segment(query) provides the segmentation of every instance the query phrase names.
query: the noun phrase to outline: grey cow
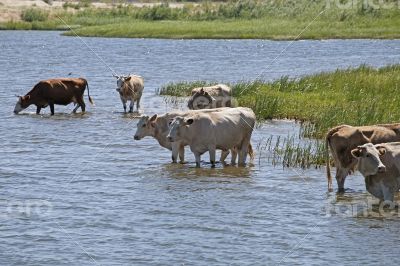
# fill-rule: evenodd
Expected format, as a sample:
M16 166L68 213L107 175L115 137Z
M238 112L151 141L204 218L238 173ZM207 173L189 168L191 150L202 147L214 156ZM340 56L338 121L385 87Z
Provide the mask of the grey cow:
M127 107L126 105L127 101L130 101L129 112L132 113L133 111L135 101L136 103L136 111L139 112L140 104L140 99L141 99L144 87L144 81L142 77L137 75L129 75L127 76L113 76L117 78L117 91L119 92L122 104L123 102L124 112L126 112Z
M395 193L399 190L400 186L400 142L392 142L390 143L385 143L373 145L374 144L369 143L359 146L351 151L351 153L358 161L358 169L365 178L366 190L382 201L383 200L393 202Z

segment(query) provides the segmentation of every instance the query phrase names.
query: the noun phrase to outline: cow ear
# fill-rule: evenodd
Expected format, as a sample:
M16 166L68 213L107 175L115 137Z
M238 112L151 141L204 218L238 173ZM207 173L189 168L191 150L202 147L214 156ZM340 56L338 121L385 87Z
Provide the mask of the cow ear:
M383 147L379 147L377 148L380 156L382 156L386 153L386 149Z
M361 157L362 150L360 148L356 148L352 150L351 153L353 157L357 158Z
M194 120L191 118L190 118L185 121L187 125L189 125L193 124Z
M149 121L153 121L152 122L156 120L157 118L157 114L156 114L152 116Z

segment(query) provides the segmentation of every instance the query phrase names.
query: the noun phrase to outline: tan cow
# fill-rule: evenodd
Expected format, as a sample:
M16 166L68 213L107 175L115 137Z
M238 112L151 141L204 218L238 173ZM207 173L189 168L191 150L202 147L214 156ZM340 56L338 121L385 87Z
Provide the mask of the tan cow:
M216 149L228 150L236 148L238 152L239 156L238 162L240 166L245 164L247 155L249 151L249 146L252 133L256 120L255 113L249 108L239 107L237 108L229 108L219 112L201 112L185 117L180 116L175 117L169 128L169 132L167 136L168 140L172 142L177 141L183 141L189 145L191 150L194 154L196 159L196 166L200 168L200 158L203 153L209 150L210 157L210 161L213 167L215 166L215 153Z
M140 102L144 88L144 81L142 77L137 75L129 75L127 76L113 76L117 78L117 91L119 92L121 101L123 103L124 111L125 113L127 108L126 104L128 100L130 101L129 112L131 113L133 112L134 102L136 102L136 111L139 112Z
M54 105L67 105L73 102L78 105L73 110L74 114L78 108L81 107L82 112L85 112L85 103L83 99L83 95L86 88L88 89L88 98L90 103L93 104L93 101L89 94L89 87L86 79L82 78L59 78L57 79L52 79L40 81L24 96L20 96L18 101L14 109L14 113L17 114L31 105L37 105L36 114L40 114L41 109L49 106L51 111L51 115L54 115Z
M194 88L192 92L191 96L188 102L188 108L193 110L200 109L207 109L223 107L231 107L232 103L231 102L232 93L231 88L226 85L222 84L217 85L208 87Z
M332 179L330 171L329 154L329 150L330 148L336 168L336 178L339 192L344 192L344 185L347 175L354 172L357 161L351 154L351 150L355 149L358 146L367 143L371 143L376 144L389 142L400 141L400 124L384 124L380 125L366 126L355 127L347 125L343 125L333 128L327 133L326 140L326 164L328 183L328 189L332 192Z
M400 185L400 142L393 142L391 143L385 143L374 145L369 143L359 146L351 151L352 155L358 160L358 169L365 178L366 190L381 200L393 202L395 193L399 191Z
M184 116L192 115L197 112L220 112L226 108L219 108L217 109L206 109L197 111L193 110L184 112L185 111L179 111L171 112L161 115L156 114L151 117L147 116L142 116L137 124L137 129L133 139L139 140L147 136L151 136L157 140L161 146L168 149L172 151L172 159L173 163L176 163L179 155L180 162L183 163L184 161L184 148L187 144L182 141L171 142L167 140L167 135L169 131L169 125L174 118L178 116ZM221 157L220 161L224 162L226 158L229 154L229 150L221 151ZM232 156L231 163L235 165L236 159L236 149L231 149ZM251 149L253 148L249 147Z

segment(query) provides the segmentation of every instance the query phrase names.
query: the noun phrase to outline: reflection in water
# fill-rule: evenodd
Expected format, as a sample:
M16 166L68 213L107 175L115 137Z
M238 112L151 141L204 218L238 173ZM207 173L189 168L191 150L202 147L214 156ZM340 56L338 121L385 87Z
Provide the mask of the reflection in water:
M201 168L195 168L194 163L178 164L164 164L161 168L161 172L172 178L189 178L187 179L209 177L211 181L214 178L248 178L252 177L253 167L249 166L244 167L230 166L224 166L220 163L217 163L215 168L210 168L211 164L202 162Z
M65 113L59 112L61 113L55 112L54 116L49 113L47 114L40 114L38 115L34 112L27 112L23 111L18 114L15 114L16 117L20 116L23 117L28 117L36 119L44 119L63 120L68 120L77 118L86 119L84 118L89 118L92 114L91 112L79 113L81 112L75 113Z

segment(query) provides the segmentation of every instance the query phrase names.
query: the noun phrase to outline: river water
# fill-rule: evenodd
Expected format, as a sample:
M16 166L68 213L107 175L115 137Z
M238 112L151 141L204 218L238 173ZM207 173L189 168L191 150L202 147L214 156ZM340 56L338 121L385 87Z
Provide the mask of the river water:
M366 64L380 66L400 62L400 40L336 40L295 42L252 40L181 40L84 38L64 37L57 32L0 31L0 234L0 265L280 265L315 265L328 264L351 265L397 265L400 220L397 213L379 212L370 205L372 198L366 193L362 177L358 174L348 178L346 186L350 188L343 196L327 192L325 168L304 170L295 168L285 170L262 157L246 168L224 167L219 165L213 170L205 162L200 169L194 168L194 156L186 149L187 165L170 165L170 152L160 147L154 139L133 140L137 119L131 115L124 115L110 68L119 73L136 73L145 77L145 91L142 101L142 112L149 114L165 112L173 108L154 93L155 89L169 82L184 80L238 81L259 78L270 80L286 75L290 77ZM17 116L12 113L16 100L13 94L26 94L38 80L71 75L87 77L96 106L88 106L86 115L70 114L74 106L55 106L56 116L50 116L47 108L38 117L33 106ZM254 131L252 141L255 146L269 136L285 136L298 132L298 125L291 121L268 121Z

